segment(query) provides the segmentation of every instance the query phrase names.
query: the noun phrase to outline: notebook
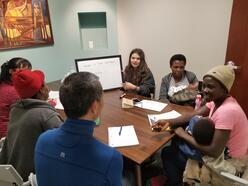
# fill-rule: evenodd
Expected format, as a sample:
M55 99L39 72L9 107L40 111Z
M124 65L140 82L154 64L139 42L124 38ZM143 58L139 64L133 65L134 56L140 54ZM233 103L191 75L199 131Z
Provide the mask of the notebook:
M126 125L128 126L110 127L108 129L108 138L109 146L114 147L118 147L129 146L138 145L139 143L135 130L133 125Z

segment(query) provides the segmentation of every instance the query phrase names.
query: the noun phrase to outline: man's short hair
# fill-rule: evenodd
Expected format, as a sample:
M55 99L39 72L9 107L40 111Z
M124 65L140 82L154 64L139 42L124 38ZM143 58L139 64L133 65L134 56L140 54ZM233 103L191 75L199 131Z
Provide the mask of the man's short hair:
M178 60L179 61L183 61L186 66L186 57L182 54L176 54L172 56L170 60L170 67L171 67L174 61Z
M196 122L193 128L192 135L197 143L201 144L202 145L210 145L212 141L214 135L215 129L214 122L209 118L202 118Z
M77 73L73 73L66 77L61 87L59 92L60 100L64 108L64 111L68 118L75 119L77 119L86 114L94 101L100 101L102 94L102 87L98 77L95 75L89 72L79 72Z

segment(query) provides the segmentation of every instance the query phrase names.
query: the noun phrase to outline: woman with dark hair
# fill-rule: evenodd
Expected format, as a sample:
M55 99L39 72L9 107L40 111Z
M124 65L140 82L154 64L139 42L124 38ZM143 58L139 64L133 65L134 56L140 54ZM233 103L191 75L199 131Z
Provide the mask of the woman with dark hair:
M129 62L125 69L124 74L124 79L125 83L123 83L123 87L127 92L131 92L136 93L143 96L150 97L151 97L151 94L154 94L155 88L155 83L154 78L152 73L148 67L146 62L145 59L145 55L142 49L136 48L131 51L129 58Z
M19 97L12 83L12 73L21 68L28 68L28 69L32 68L31 63L27 60L23 58L17 57L18 58L13 58L10 60L6 62L1 65L0 82L0 132L0 138L4 137L6 134L7 128L7 124L9 120L9 116L10 106L14 103L15 103L18 98L19 100Z
M9 115L8 129L7 132L0 155L0 164L11 164L17 171L20 175L22 177L23 181L27 181L30 173L35 171L34 166L34 151L36 142L38 138L41 134L47 130L59 127L62 121L59 115L53 107L46 101L49 95L49 91L47 86L45 82L45 75L42 71L38 70L33 71L26 69L22 70L17 70L13 73L12 78L12 82L14 87L20 98L11 107Z
M19 69L27 69L31 70L32 69L32 65L27 59L18 57L17 58L13 58L10 60L16 60L17 66Z
M174 131L178 137L182 139L205 155L209 156L213 158L218 158L227 147L230 150L224 155L227 155L232 165L242 172L248 171L247 165L248 155L248 121L245 113L237 101L230 95L230 91L235 79L235 75L233 67L226 65L220 65L213 68L203 76L203 96L206 102L199 110L183 115L175 119L161 120L154 124L151 128L159 128L160 132L169 127L174 128L177 126L185 125L194 115L207 116L214 122L215 128L213 138L210 145L201 145L181 127L177 127ZM186 166L187 156L183 153L179 151L177 144L172 142L171 146L166 146L162 151L162 156L164 171L168 179L166 185L170 186L179 185L181 184L185 167ZM215 179L210 180L212 185L227 185L226 183L220 182L223 184L216 184L217 181L222 180L221 176L216 175ZM209 171L214 172L210 166ZM234 163L238 161L238 165Z

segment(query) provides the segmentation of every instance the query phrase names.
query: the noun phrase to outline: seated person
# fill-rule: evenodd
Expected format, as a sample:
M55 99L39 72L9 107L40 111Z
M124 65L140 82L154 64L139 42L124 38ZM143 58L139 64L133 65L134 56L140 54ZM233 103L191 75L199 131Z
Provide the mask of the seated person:
M146 97L150 97L152 96L150 95L155 93L155 83L154 78L152 73L148 67L145 59L145 55L142 49L140 49L136 48L131 51L129 58L129 62L125 69L124 74L124 79L125 83L123 83L123 89L129 92L137 93L138 94Z
M123 163L122 156L117 150L102 143L93 136L94 128L96 125L95 120L100 116L103 105L103 92L102 87L97 76L89 72L81 72L77 73L73 73L66 77L59 91L60 100L64 108L67 119L61 127L57 129L48 131L40 136L36 145L35 152L35 167L38 184L40 186L75 186L88 185L107 186L113 185L117 186L121 185Z
M7 129L7 125L9 121L9 113L11 105L15 103L19 98L19 97L13 85L12 79L12 75L16 70L21 69L25 66L28 62L31 69L31 63L27 60L23 58L17 57L15 57L6 62L1 65L0 82L0 132L0 138L5 137L6 135Z
M198 87L198 81L196 75L192 72L185 70L186 63L186 59L184 55L180 54L176 54L171 57L170 62L170 67L172 72L163 77L162 80L160 90L159 99L171 99L169 98L173 96L173 94L179 91L187 88L190 89L197 89Z
M24 181L27 181L30 173L35 171L34 166L34 151L35 145L39 135L45 131L52 128L57 127L62 123L62 121L55 109L48 103L46 101L48 97L48 89L45 83L45 79L44 75L42 71L19 70L14 73L12 78L13 84L18 94L21 99L16 102L12 107L10 114L7 134L3 146L0 156L0 164L11 164L17 171L20 174Z
M219 158L227 146L229 150L228 156L232 157L226 161L237 161L239 165L232 163L238 170L244 171L247 165L248 151L248 120L243 110L235 99L229 94L235 78L235 73L233 67L229 65L220 65L213 68L206 73L203 78L203 95L206 102L200 109L184 114L177 118L157 121L151 128L161 128L161 130L165 130L169 126L173 128L176 126L184 125L195 115L207 116L213 120L215 125L214 137L213 138L210 145L201 145L197 143L193 137L186 132L180 126L174 130L177 135L185 141L193 146L201 152L205 156L209 156L213 158ZM188 158L178 149L178 146L171 144L173 145L164 147L162 154L163 165L165 174L167 177L167 185L177 185L181 184L185 167ZM215 172L216 171L210 167L211 172ZM214 185L214 179L210 182Z
M223 152L218 158L214 158L206 155L205 156L198 150L189 144L184 141L180 140L178 146L180 150L190 159L188 159L184 173L184 182L190 183L190 184L198 181L202 183L211 182L211 177L213 176L211 172L207 167L208 167L215 171L215 173L220 174L220 172L227 172L231 174L239 176L242 175L242 171L239 170L227 160L231 158L228 155L228 147ZM210 118L206 118L199 116L194 116L191 120L185 130L189 134L193 137L198 144L203 145L210 145L212 141L214 134L215 130L215 126L214 122Z

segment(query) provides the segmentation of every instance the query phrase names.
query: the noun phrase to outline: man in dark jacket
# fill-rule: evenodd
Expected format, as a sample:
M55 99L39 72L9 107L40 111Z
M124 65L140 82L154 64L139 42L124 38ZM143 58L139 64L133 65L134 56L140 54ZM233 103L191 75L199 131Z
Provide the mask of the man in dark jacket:
M39 186L80 186L84 185L107 186L118 186L122 185L121 181L122 175L122 155L116 149L112 148L96 139L93 135L94 128L96 124L95 121L100 115L103 105L103 94L102 87L97 76L88 72L80 72L78 73L73 73L66 78L60 88L60 100L64 108L67 118L63 125L58 129L47 131L40 136L37 142L35 150L35 165L37 180Z

